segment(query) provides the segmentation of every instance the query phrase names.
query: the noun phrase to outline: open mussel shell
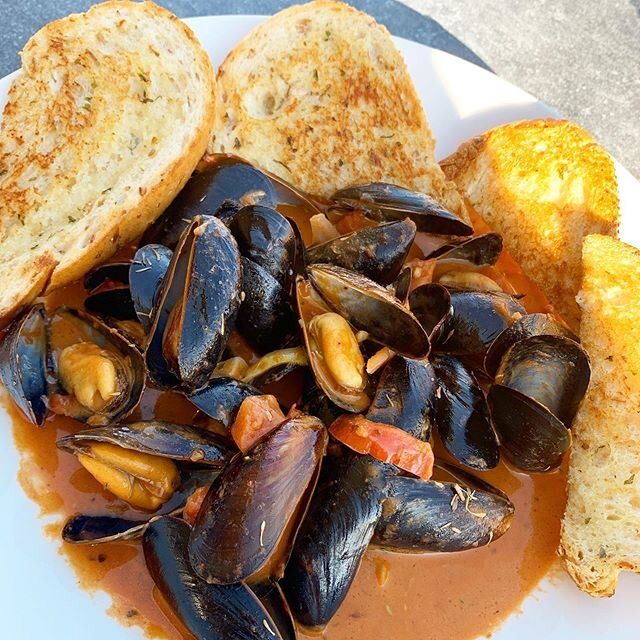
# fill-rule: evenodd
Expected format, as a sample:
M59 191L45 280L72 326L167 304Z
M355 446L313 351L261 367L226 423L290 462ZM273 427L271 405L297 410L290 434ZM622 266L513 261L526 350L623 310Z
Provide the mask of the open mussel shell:
M365 416L370 420L395 426L402 429L417 438L427 441L431 438L431 421L432 401L438 384L434 370L429 362L422 360L415 360L395 355L383 369L372 402Z
M459 462L473 469L484 470L495 468L500 460L499 445L491 421L485 395L471 371L457 358L445 355L433 355L431 362L437 378L438 392L432 396L433 410L433 420L445 448Z
M287 291L292 275L296 249L296 239L294 231L289 221L275 209L258 205L251 205L242 208L229 223L229 227L237 242L241 255L263 268Z
M86 310L92 313L106 316L119 320L138 320L137 316L133 303L130 290L128 286L117 286L109 288L103 289L90 294L84 299L84 306Z
M116 285L120 284L125 285L129 285L129 275L130 261L121 261L119 262L112 262L99 265L87 273L84 278L84 287L88 292L92 292L105 285Z
M83 312L62 307L52 315L50 323L50 349L55 377L60 381L58 367L60 355L65 347L84 342L97 345L107 353L116 370L118 391L108 403L98 410L84 409L82 413L72 416L94 426L114 423L123 419L132 412L139 403L145 384L145 366L143 358L137 346L126 338L120 331L102 322L92 315Z
M230 427L234 420L240 406L246 397L262 394L260 390L251 385L229 377L213 377L205 387L189 395L189 400L200 410L211 418L220 422L226 427Z
M156 244L142 245L137 251L129 268L129 283L131 298L137 317L147 333L151 326L151 314L156 305L161 286L170 264L173 252L165 246Z
M144 557L151 576L165 601L182 624L196 640L285 640L267 610L250 588L243 584L224 586L209 584L197 576L191 566L187 551L191 529L187 523L174 517L164 516L151 522L145 532L143 539Z
M397 299L404 304L408 298L411 287L412 279L412 267L408 266L403 267L394 283L390 285Z
M451 259L460 260L471 263L477 266L493 266L499 258L503 248L503 241L501 236L496 233L487 233L466 239L459 243L455 244L445 244L425 256L426 259L438 258L441 259Z
M371 183L338 190L331 199L341 205L351 208L364 210L372 219L388 221L409 218L415 223L418 231L440 235L468 236L473 233L473 228L447 209L430 196L387 183Z
M295 625L290 608L280 586L277 582L269 581L254 584L251 588L271 617L275 624L283 640L296 640L297 636Z
M96 515L78 514L68 519L62 530L62 537L65 542L72 544L98 544L110 542L132 540L140 538L151 520L161 515L177 515L181 513L190 495L197 489L201 487L208 487L218 475L218 470L210 469L182 471L180 484L169 500L162 505L156 512L143 518L134 519L119 517L111 515Z
M259 388L271 384L280 380L295 370L308 365L309 364L306 350L302 347L291 347L270 352L266 354L250 366L242 377L242 380Z
M47 361L47 317L43 305L39 304L32 307L10 325L5 336L0 343L0 378L11 398L30 422L37 425L43 425L47 412L47 381L46 377Z
M342 268L329 265L312 265L308 267L309 280L329 306L346 319L358 330L366 331L371 339L407 357L421 358L428 355L430 348L429 338L415 316L392 294L383 287L363 276Z
M281 584L295 618L305 627L321 627L329 622L344 599L352 583L382 511L381 504L385 494L386 483L384 465L370 457L346 453L338 457L330 456L325 460L317 489L312 499L295 544Z
M190 389L197 389L205 384L221 357L234 324L240 301L242 272L237 244L226 226L216 218L209 216L196 216L184 233L170 263L152 316L153 320L145 355L149 375L157 385L167 387L180 385Z
M190 462L222 468L233 455L231 448L220 436L202 429L189 426L154 420L137 422L126 424L118 424L81 431L64 437L58 441L57 447L72 453L80 452L95 443L107 443L131 450L168 458L178 461Z
M445 321L452 312L451 295L447 289L439 284L427 283L417 287L408 295L409 307L424 329L431 340L436 339L439 331Z
M557 336L562 336L578 342L578 337L552 315L541 313L536 313L523 316L508 327L495 339L485 357L484 366L485 371L491 376L495 376L504 355L515 343L525 338L544 335Z
M320 462L326 446L327 431L317 418L303 415L288 420L260 441L245 455L239 454L227 466L211 487L201 508L189 541L189 557L196 573L209 582L217 584L231 584L251 578L258 582L257 574L264 578L281 576L311 493L315 486Z
M387 479L387 496L382 503L381 516L376 526L372 544L395 551L414 553L433 552L458 552L488 544L508 531L514 512L514 506L504 494L483 483L482 489L456 481L422 480L408 477L392 476Z
M324 263L339 266L359 273L383 285L391 284L397 277L415 238L416 226L411 220L407 219L378 225L374 227L365 227L351 233L312 247L307 250L307 264Z
M495 339L507 328L517 320L526 314L525 308L510 294L485 291L471 291L450 289L452 311L440 327L437 338L434 342L434 349L457 355L464 355L482 359Z
M255 346L260 352L268 352L283 346L297 331L297 322L292 309L290 296L285 288L265 269L251 260L241 257L243 271L242 286L243 299L237 316L237 327L241 334Z
M314 375L311 372L306 378L304 383L301 408L304 412L319 418L327 428L341 415L344 413L343 409L331 401L321 388L318 386Z

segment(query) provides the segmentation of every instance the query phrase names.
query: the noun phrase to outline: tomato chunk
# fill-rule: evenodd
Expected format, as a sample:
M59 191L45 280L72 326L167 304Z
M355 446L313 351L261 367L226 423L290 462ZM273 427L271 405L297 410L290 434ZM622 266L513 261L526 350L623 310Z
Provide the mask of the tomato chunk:
M189 525L193 526L197 517L209 488L210 487L205 486L195 489L193 492L188 498L183 511L183 518Z
M273 395L248 396L240 406L235 420L231 428L231 434L239 449L245 454L256 442L284 421L285 417L281 410L277 400Z
M406 471L426 480L430 478L433 470L434 456L430 444L420 440L399 428L389 425L372 421L361 415L341 415L331 426L329 430L332 436L350 448L362 454L368 454L381 461L391 463Z

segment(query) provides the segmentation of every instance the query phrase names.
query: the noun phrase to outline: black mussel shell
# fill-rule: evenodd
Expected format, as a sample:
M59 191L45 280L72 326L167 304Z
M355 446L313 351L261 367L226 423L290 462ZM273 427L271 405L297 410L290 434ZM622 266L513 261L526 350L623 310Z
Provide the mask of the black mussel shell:
M47 381L46 377L47 365L47 317L43 305L38 304L19 317L10 325L4 338L0 343L0 378L11 398L30 422L37 425L43 425L47 412Z
M428 283L419 286L412 291L409 296L409 307L424 329L432 341L437 338L439 331L443 324L452 313L451 295L447 289L439 284Z
M92 313L106 316L120 320L136 320L138 319L132 299L129 286L118 286L97 291L88 295L84 301L84 306L86 310Z
M327 428L341 415L344 413L344 410L333 403L317 384L313 374L309 374L306 378L304 382L301 408L304 412L319 418Z
M156 305L157 299L165 276L168 270L173 253L169 248L156 244L148 244L142 246L138 249L130 266L129 272L130 294L136 314L145 331L148 332L151 326L151 314Z
M256 205L251 205L245 207L238 212L229 223L229 227L237 242L241 255L266 270L285 290L289 290L292 276L296 249L296 238L293 228L287 219L276 210L268 207Z
M382 505L382 514L377 524L372 543L390 550L415 553L432 552L456 552L485 545L503 535L509 528L514 512L514 505L498 490L477 489L454 482L427 481L408 477L395 476L388 479L387 496Z
M106 284L113 285L119 284L128 286L129 282L129 271L131 263L127 262L113 262L100 265L87 273L84 278L84 287L88 292L92 292Z
M293 264L293 270L295 275L305 275L307 264L305 244L299 226L294 219L287 217L295 236L295 256ZM292 283L295 281L293 278Z
M261 395L261 391L253 386L229 377L215 377L210 380L205 387L189 395L189 400L200 410L211 418L220 422L226 427L230 427L234 420L238 410L245 398L254 395Z
M457 461L473 469L484 470L495 468L499 461L499 445L491 421L485 396L474 375L455 357L443 355L434 355L431 360L438 382L439 391L433 395L433 420L445 448Z
M450 290L452 311L441 326L433 349L456 355L470 356L483 359L492 342L508 327L527 313L524 307L512 296L506 293L456 290Z
M267 581L258 584L252 585L252 590L270 615L282 637L282 640L296 640L297 636L295 625L290 609L281 588L277 582Z
M491 376L495 376L504 355L515 343L525 338L544 335L561 336L580 342L577 336L550 314L535 313L525 315L507 328L495 339L485 357L484 366L485 371Z
M261 352L268 352L283 346L297 331L297 321L291 305L291 299L286 289L266 270L252 261L243 257L242 262L243 273L242 292L244 296L237 317L237 327L241 334Z
M320 480L300 530L281 584L295 618L306 627L321 627L329 622L344 599L352 583L382 511L381 504L385 494L386 480L384 466L369 456L361 456L345 452L341 457L329 456L324 462Z
M192 462L219 468L223 467L233 454L231 447L219 436L208 431L189 426L155 420L122 424L118 424L81 431L64 437L56 443L59 448L71 452L81 451L85 447L98 442L112 444L126 449L168 458L178 461Z
M217 155L215 160L202 170L194 173L184 187L159 219L143 236L143 243L158 243L173 249L178 243L180 237L195 216L203 214L208 215L217 215L221 207L228 211L230 204L235 211L236 205L259 204L274 207L278 200L274 186L268 176L245 161L237 157L224 155Z
M416 225L418 231L440 235L446 235L467 236L473 233L473 228L428 195L412 191L395 185L384 183L371 183L347 188L338 191L332 196L332 200L342 205L357 209L363 209L371 218L384 221L403 219L409 217Z
M231 461L212 485L201 508L189 541L189 557L196 573L209 582L217 584L230 584L246 580L261 570L267 574L263 577L280 577L285 565L308 500L317 480L317 473L326 445L327 431L319 420L310 416L299 416L288 420L256 444L246 455L240 454Z
M405 303L409 295L412 279L412 268L408 266L403 267L394 283L391 286L396 297L400 302Z
M419 358L428 355L430 348L429 338L415 316L384 288L366 277L348 270L330 265L311 265L308 269L310 281L328 305L350 322L356 329L366 331L371 339L405 356Z
M433 251L424 258L429 259L433 258L462 260L478 266L493 266L497 261L503 249L503 241L501 236L496 233L486 233L465 240L457 244L446 244Z
M152 324L145 356L149 375L157 385L168 387L180 385L190 389L197 389L206 383L223 353L229 336L233 328L240 301L242 270L237 245L227 227L215 217L197 215L183 235L173 256L152 316ZM167 357L167 344L168 333L175 352L170 363Z
M244 584L224 586L209 584L197 576L191 567L187 551L188 542L191 529L184 521L167 515L150 522L143 538L143 549L146 563L152 578L170 608L183 625L196 640L284 640L276 624L254 593Z
M359 273L383 285L393 283L400 271L415 237L416 227L412 220L407 219L378 225L374 227L365 227L348 234L311 247L307 251L307 264L324 263L339 266Z
M431 435L431 422L430 415L437 384L436 376L433 367L426 361L410 359L395 355L384 367L372 401L366 415L369 420L395 426L402 429L417 438L428 441Z

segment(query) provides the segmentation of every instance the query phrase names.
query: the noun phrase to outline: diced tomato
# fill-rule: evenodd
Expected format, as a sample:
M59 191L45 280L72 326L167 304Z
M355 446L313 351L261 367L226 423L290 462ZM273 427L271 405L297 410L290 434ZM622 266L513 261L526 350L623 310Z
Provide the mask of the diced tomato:
M345 215L338 220L335 225L336 228L340 234L344 235L360 229L366 226L368 226L366 217L362 211L354 211Z
M389 425L372 421L361 415L341 415L331 426L329 430L332 436L350 448L362 454L368 454L384 462L391 463L406 471L426 480L430 478L433 470L434 456L430 444L420 440L399 428Z
M260 396L249 396L241 404L234 422L231 428L231 434L239 449L245 454L256 442L284 421L285 417L279 406L277 399L272 395L262 395Z
M183 511L183 518L189 525L193 526L197 517L209 488L210 487L205 486L195 489L194 492L188 498Z

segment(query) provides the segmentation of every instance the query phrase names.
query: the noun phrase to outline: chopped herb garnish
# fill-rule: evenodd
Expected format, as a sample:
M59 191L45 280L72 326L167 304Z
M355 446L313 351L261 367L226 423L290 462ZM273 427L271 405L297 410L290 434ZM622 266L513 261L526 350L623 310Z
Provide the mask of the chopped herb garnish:
M328 41L331 36L331 32L328 28L325 32L324 41Z
M104 189L101 193L104 195L105 194L109 192L112 188L109 187L109 188Z
M291 171L289 167L283 162L279 160L275 159L273 161L282 166L290 173L291 173Z
M635 475L633 472L624 482L625 485L629 485L633 483L635 479Z
M338 164L341 168L344 164L344 161L340 158L338 160Z
M605 558L607 557L607 553L606 549L602 546L601 546L598 553L598 557L601 559Z
M69 215L68 218L68 222L71 223L75 223L77 221L74 217Z
M313 72L313 76L315 81L318 81L318 73L317 69L314 69Z
M142 72L138 72L138 76L142 82L147 82L149 81L149 78Z
M390 135L385 135L379 136L383 139L389 139L394 137L394 134L388 134Z
M32 251L39 247L39 243L35 243L37 244L32 245L30 249Z
M591 517L587 517L586 519L585 517L584 524L587 525L590 523L591 519Z
M241 147L241 143L239 139L239 138L236 137L234 141L234 146L233 144L234 149L238 149Z

